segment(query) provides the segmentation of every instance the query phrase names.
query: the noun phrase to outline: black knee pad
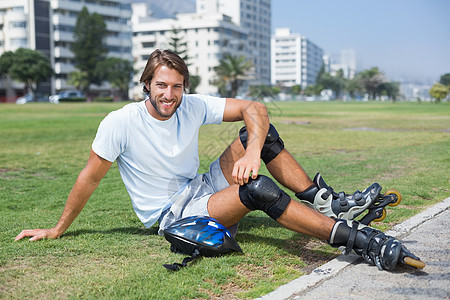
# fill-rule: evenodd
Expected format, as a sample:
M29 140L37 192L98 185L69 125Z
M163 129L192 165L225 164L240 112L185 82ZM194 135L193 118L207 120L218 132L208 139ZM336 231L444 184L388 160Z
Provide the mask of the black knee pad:
M266 176L262 175L253 180L250 178L248 183L239 187L239 196L242 203L250 210L262 210L275 220L281 216L286 209L291 200L289 196L281 189L277 185L273 180Z
M284 148L284 142L283 142L274 126L270 124L269 130L263 147L261 153L261 157L265 164L267 164L279 154ZM247 131L245 126L240 129L239 134L240 139L243 146L246 150L248 136Z

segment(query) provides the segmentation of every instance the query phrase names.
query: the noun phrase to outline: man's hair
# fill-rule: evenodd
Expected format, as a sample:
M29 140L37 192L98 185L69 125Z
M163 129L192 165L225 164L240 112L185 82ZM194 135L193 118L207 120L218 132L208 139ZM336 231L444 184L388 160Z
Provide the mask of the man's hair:
M185 89L189 87L189 73L188 68L184 60L175 53L169 50L162 50L156 49L150 56L145 67L140 79L140 83L151 82L152 78L156 69L161 66L165 66L178 72L184 77L183 84ZM146 95L149 91L144 84L143 90Z

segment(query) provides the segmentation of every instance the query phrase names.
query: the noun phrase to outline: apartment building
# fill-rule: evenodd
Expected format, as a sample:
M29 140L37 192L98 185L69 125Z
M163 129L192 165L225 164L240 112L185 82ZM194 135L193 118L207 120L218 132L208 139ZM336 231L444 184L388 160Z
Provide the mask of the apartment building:
M131 5L118 0L1 0L0 5L0 54L6 51L14 51L21 47L40 51L49 57L56 74L46 85L41 86L42 92L52 93L73 88L67 81L69 73L75 70L73 62L73 54L70 50L70 46L73 41L73 34L78 14L85 6L90 13L97 13L102 16L106 24L108 35L105 41L109 56L113 56L133 61L132 52L131 12ZM17 83L7 83L3 81L0 90L0 96L19 92ZM92 87L99 92L108 90L109 86L105 85L98 87Z
M271 73L270 69L271 55L271 48L270 44L271 36L271 0L196 0L196 9L197 13L220 13L230 16L233 22L248 30L248 43L251 50L249 58L251 59L255 68L254 80L250 83L257 85L270 85L270 81Z
M333 76L336 76L338 72L342 72L344 78L353 79L356 74L356 52L352 49L346 49L340 51L340 56L324 55L325 71L329 73Z
M139 79L150 54L156 49L167 49L172 38L174 29L180 30L180 36L187 44L189 58L188 62L190 74L201 76L201 81L197 89L197 93L212 94L217 94L217 88L211 84L215 76L214 67L219 65L219 60L223 58L225 54L249 56L248 37L248 31L234 23L229 16L223 14L199 13L178 14L175 18L161 19L152 19L148 14L149 9L145 3L132 4L133 12L133 56L135 60L134 68L137 72L133 79L134 85L133 96L136 100L144 97Z
M296 85L300 85L304 88L309 85L314 85L318 74L323 63L323 50L305 37L298 34L291 33L289 28L277 28L271 39L272 56L271 65L271 84L289 87Z

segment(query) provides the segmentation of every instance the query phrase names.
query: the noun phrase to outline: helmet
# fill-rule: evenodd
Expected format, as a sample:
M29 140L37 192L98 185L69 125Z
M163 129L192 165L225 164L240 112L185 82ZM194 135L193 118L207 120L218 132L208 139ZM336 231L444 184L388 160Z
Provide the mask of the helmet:
M203 216L193 216L178 220L165 229L163 230L165 238L171 243L171 251L192 255L197 251L199 255L206 256L216 256L234 251L242 252L241 248L231 235L227 228L211 217Z

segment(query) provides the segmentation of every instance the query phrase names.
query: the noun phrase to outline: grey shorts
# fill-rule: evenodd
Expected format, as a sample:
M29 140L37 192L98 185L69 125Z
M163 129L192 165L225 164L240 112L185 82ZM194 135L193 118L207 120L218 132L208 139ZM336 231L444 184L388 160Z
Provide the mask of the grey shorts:
M211 195L229 186L227 181L223 174L220 166L219 159L212 162L207 173L199 174L189 183L185 189L178 194L174 196L174 203L170 208L163 212L159 220L159 235L163 234L162 230L166 228L172 223L180 219L191 216L209 216L208 209L207 210L208 201ZM233 233L237 230L237 226ZM230 229L231 232L234 229Z

